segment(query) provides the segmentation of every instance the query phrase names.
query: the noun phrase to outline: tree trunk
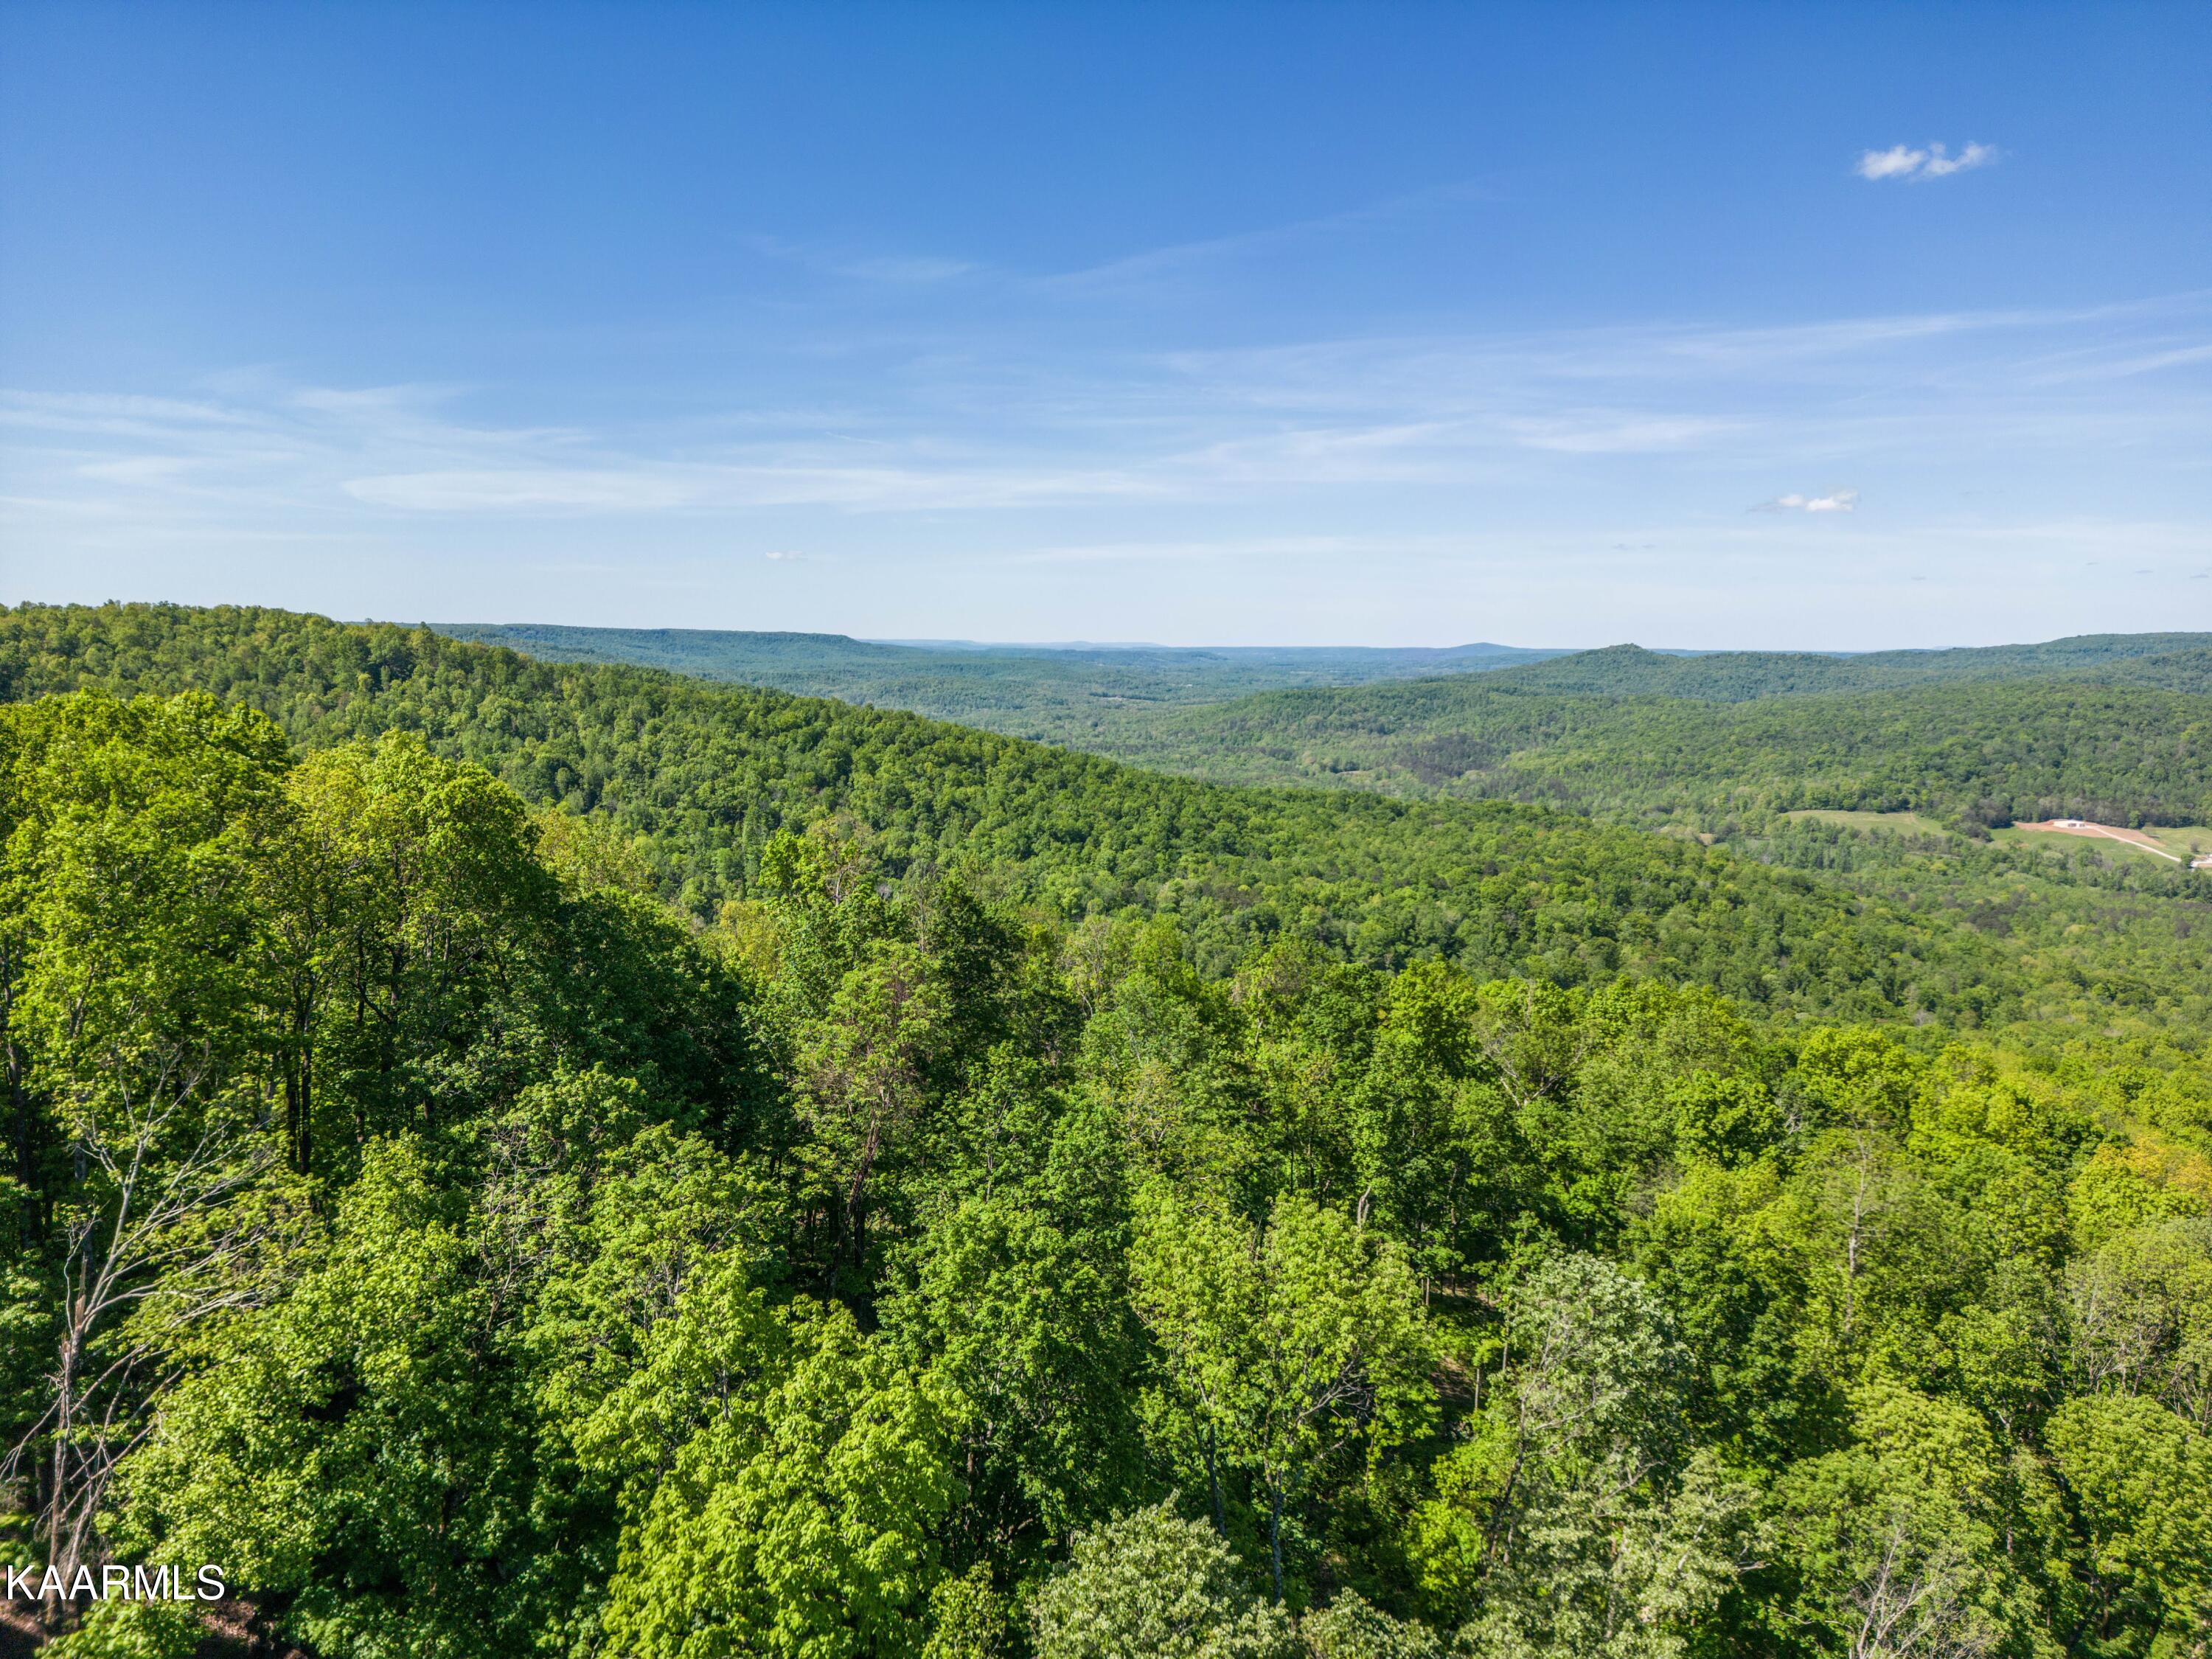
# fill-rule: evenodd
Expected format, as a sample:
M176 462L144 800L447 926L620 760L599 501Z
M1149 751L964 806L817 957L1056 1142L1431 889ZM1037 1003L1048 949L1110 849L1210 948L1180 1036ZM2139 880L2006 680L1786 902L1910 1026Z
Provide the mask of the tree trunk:
M853 1252L853 1265L856 1273L866 1273L865 1224L866 1221L865 1204L866 1187L873 1164L881 1150L881 1115L872 1116L848 1190L846 1208L846 1223Z
M1225 1510L1218 1469L1217 1433L1215 1425L1209 1422L1206 1431L1206 1462L1215 1526L1218 1534L1226 1538Z
M1279 1484L1271 1480L1269 1487L1269 1523L1271 1571L1274 1600L1279 1606L1284 1601L1284 1589L1281 1542L1282 1492Z

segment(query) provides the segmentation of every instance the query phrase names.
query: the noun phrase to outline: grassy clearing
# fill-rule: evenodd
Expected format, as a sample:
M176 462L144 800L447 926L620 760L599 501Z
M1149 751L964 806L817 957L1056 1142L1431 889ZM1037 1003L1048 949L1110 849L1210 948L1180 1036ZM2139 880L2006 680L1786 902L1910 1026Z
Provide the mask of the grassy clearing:
M2185 858L2198 856L2212 852L2212 828L2204 825L2165 826L2145 826L2140 832L2156 841L2170 851Z
M1791 811L1784 815L1790 819L1832 823L1861 831L1881 830L1921 836L1944 836L1952 833L1935 819L1913 811L1881 812L1865 811L1808 809Z
M1784 816L1793 820L1809 820L1834 823L1863 832L1884 830L1911 835L1940 836L1953 833L1935 819L1913 811L1887 812L1810 809L1791 811ZM2169 866L2172 860L2122 839L2010 826L1991 831L1996 842L2076 848L2087 844ZM2212 852L2212 828L2204 825L2151 826L2135 831L2152 840L2184 862Z

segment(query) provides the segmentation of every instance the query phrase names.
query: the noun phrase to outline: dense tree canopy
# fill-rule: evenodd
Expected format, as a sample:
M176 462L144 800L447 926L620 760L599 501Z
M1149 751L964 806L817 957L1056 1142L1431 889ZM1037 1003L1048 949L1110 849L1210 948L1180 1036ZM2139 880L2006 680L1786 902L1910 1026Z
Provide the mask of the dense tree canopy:
M2188 1013L1995 1025L1968 971L1949 1002L1849 994L1881 938L1965 939L2024 1007L2041 957L1698 846L1512 810L1278 799L1171 782L916 720L264 614L56 617L14 635L0 728L0 1008L9 1086L0 1203L0 1401L20 1560L223 1563L263 1624L325 1659L478 1655L1386 1659L1474 1656L2201 1656L2212 1640L2212 1075ZM1233 855L1257 895L1348 865L1262 928L1160 892ZM189 1614L110 1602L66 1638L65 1654L190 1651ZM1400 855L1455 924L1429 947L1375 946L1353 918L1389 901ZM611 761L592 802L540 769L568 742ZM1835 977L1780 993L1799 952L1826 951ZM1094 820L1054 841L1061 781Z

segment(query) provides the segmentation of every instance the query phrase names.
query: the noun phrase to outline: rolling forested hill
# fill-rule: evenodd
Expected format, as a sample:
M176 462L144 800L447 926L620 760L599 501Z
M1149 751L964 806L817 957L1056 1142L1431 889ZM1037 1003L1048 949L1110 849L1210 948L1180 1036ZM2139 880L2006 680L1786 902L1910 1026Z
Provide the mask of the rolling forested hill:
M859 641L843 635L682 629L622 629L546 625L439 623L434 629L453 637L505 646L544 660L628 664L853 702L895 708L1023 737L1066 742L1075 746L1119 714L1215 702L1281 687L1359 684L1371 681L1491 670L1560 653L1485 643L1444 648L1267 647L1170 648L1147 646L913 644Z
M60 1577L204 1561L228 1577L222 1631L173 1592L50 1609L52 1659L2185 1659L2212 1642L2212 915L2203 878L2165 866L1764 812L1715 845L1518 803L1211 784L897 712L267 610L118 606L0 611L0 1540ZM1592 771L1639 761L1601 711L1699 710L1778 787L1821 726L1854 709L1825 765L1898 764L1953 696L1972 733L1945 778L2044 766L2113 788L2187 775L2191 750L2142 745L2177 694L2064 682L2082 740L2048 756L1998 742L2008 684L1720 702L1493 693L1554 711ZM1675 715L1672 763L1721 764Z
M1842 654L1768 652L1659 653L1627 644L1504 668L1496 683L1516 690L1618 696L1650 695L1731 702L1772 696L1892 689L1931 684L2071 676L2109 683L2133 683L2142 660L2195 653L2194 661L2178 665L2186 672L2201 672L2212 634L2084 635L2038 644Z
M2098 848L1992 851L1994 875L1961 876L1954 848L1879 882L1829 849L1840 832L1781 821L1785 807L1931 805L1986 817L2030 803L2197 821L2206 763L2203 702L2178 694L2051 681L1713 705L1684 699L1603 699L1488 691L1492 677L1266 695L1164 723L1147 746L1163 763L1261 782L1330 782L1334 790L1224 787L908 715L617 665L552 664L430 633L246 609L23 607L0 617L0 696L16 699L84 686L161 695L196 687L261 708L307 749L397 729L423 732L437 751L479 763L532 801L606 818L635 840L663 895L701 918L755 893L763 850L779 830L842 817L895 874L958 866L1057 916L1156 915L1176 920L1204 963L1224 966L1259 939L1299 936L1382 967L1436 953L1487 973L1528 972L1575 983L1636 971L1694 981L1771 1008L2002 1021L2104 1006L2167 1019L2206 1004L2212 927L2203 872L2118 868ZM1632 825L1713 820L1720 847ZM1545 809L1546 801L1618 810L1621 826ZM1450 795L1533 796L1536 805Z

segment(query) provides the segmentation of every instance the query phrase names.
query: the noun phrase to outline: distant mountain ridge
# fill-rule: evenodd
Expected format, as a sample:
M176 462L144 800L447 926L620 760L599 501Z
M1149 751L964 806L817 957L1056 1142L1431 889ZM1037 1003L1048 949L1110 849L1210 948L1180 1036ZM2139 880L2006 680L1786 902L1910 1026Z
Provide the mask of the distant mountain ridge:
M1299 687L1351 685L1493 669L1539 660L1565 652L1480 643L1448 647L1177 647L1146 645L992 645L963 641L908 644L814 633L605 629L548 624L431 623L434 631L456 639L507 647L544 660L626 665L913 712L1017 736L1087 747L1120 711L1219 703L1261 691Z
M2136 677L2145 659L2212 658L2212 633L2081 635L2035 644L1844 654L1769 652L1662 653L1626 644L1499 668L1485 683L1500 689L1571 695L1662 696L1723 702L1747 701L1763 697L1893 689L1936 682L2075 677L2110 683L2151 684ZM2187 678L2192 665L2185 660L2169 665L2173 672Z

